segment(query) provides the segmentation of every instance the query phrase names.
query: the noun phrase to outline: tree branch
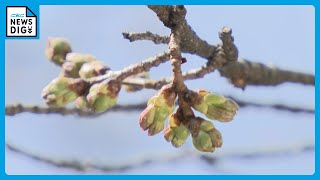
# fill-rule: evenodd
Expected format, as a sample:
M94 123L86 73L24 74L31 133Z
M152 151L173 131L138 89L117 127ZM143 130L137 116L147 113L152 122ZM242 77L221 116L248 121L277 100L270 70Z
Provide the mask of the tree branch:
M169 37L161 36L148 31L144 33L125 32L122 33L123 37L131 42L139 40L149 40L155 43L156 44L168 44L169 42Z
M107 74L100 76L91 78L88 80L86 80L88 83L93 84L101 82L107 79L114 78L114 80L119 81L121 81L120 82L129 77L143 72L148 72L152 67L156 67L165 62L169 60L169 52L165 52L163 53L157 54L156 56L148 58L140 63L134 64L127 67L119 71L107 73Z
M236 87L245 88L246 85L270 85L275 86L287 82L298 83L308 85L315 85L315 80L314 75L303 73L280 69L275 67L270 67L265 65L261 63L257 63L247 60L243 60L232 63L230 63L219 69L218 69L221 75L229 79ZM224 27L220 33L219 31L219 36L222 41L224 46L223 51L227 59L231 61L235 61L238 51L235 46L232 42L233 38L231 35L231 29ZM169 37L159 35L148 32L146 33L123 33L124 37L125 38L130 40L130 42L138 40L150 40L157 44L159 43L168 44L169 40ZM211 64L208 63L199 69L190 71L193 78L190 79L193 79L202 77L206 74L214 71ZM188 48L182 48L184 53L190 53ZM206 47L207 50L211 47ZM200 74L196 77L195 74ZM210 56L204 58L208 59ZM187 42L190 44L193 42ZM187 76L185 79L189 79Z
M21 104L13 105L6 105L5 110L6 116L13 116L22 113L47 114L73 115L77 115L82 117L93 116L100 116L106 113L112 112L123 111L137 111L142 110L147 106L147 102L143 102L143 103L134 104L130 105L117 105L103 113L99 113L99 114L91 112L83 111L79 110L75 108L58 108L35 106L37 105L30 106ZM314 114L314 109L308 109L301 107L296 107L280 104L261 104L253 102L246 101L240 100L234 97L230 96L225 96L234 100L235 100L240 107L246 107L267 108L271 108L277 110L284 111L288 111L294 113L307 113Z
M314 145L303 142L298 145L294 146L287 145L284 147L279 147L276 149L265 148L262 150L251 150L253 149L242 151L234 151L223 152L218 156L214 156L202 155L198 153L194 153L195 151L190 149L182 150L178 153L172 154L166 154L149 157L145 157L141 160L136 162L126 163L117 166L113 165L97 164L93 162L86 162L79 160L62 160L56 159L42 155L37 153L31 152L17 146L16 146L9 142L6 142L6 146L8 150L38 161L43 162L56 167L61 168L70 168L79 171L83 172L92 169L98 170L104 173L120 172L124 173L128 170L148 165L161 161L169 162L174 161L188 157L192 156L196 158L199 158L210 165L218 163L220 161L215 161L224 158L241 158L246 159L263 157L268 156L283 155L283 154L287 155L289 153L298 153L306 151L314 150Z
M14 115L27 112L37 114L50 114L71 115L77 115L82 117L93 116L100 116L105 113L112 111L114 112L121 111L127 111L125 112L140 110L146 107L146 102L141 103L129 105L117 105L115 106L103 113L96 113L89 111L84 111L74 108L55 108L51 107L31 106L21 104L13 105L7 105L5 108L5 112L7 116L14 116Z

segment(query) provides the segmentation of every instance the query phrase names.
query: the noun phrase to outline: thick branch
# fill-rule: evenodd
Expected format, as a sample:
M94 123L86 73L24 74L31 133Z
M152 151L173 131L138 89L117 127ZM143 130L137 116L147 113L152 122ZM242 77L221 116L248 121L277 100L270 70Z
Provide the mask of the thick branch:
M226 65L219 70L220 74L225 77L231 80L231 81L235 86L243 88L247 85L278 85L287 82L298 83L308 85L315 85L315 79L314 75L292 71L280 69L281 68L271 67L267 66L261 63L257 63L247 60L242 60ZM157 37L157 39L162 39L157 41L167 44L170 38L164 36L160 36L156 34L149 33L147 39L145 36L146 33L130 33L124 37L131 41L140 40L148 40L155 41ZM198 69L191 70L184 74L185 80L200 78L216 69L211 66L207 64ZM233 39L232 36L225 36L220 32L219 34L226 45L224 49L229 49L228 51L224 51L229 59L235 58L235 55L237 51L231 43L226 43L226 41ZM225 30L225 28L221 31Z
M303 73L285 70L280 69L275 67L269 67L261 63L257 63L251 62L247 60L242 60L224 67L220 69L220 74L230 79L231 81L236 87L245 88L246 85L278 85L286 82L290 82L303 84L308 85L315 85L315 79L314 75Z
M148 6L149 8L155 12L164 25L172 30L176 24L180 24L179 25L181 29L181 44L180 42L182 52L187 52L192 54L196 54L204 58L212 57L215 51L216 47L212 45L210 45L205 41L199 38L197 35L188 24L184 16L172 18L171 16L174 14L174 10L173 6ZM185 9L184 7L184 11L186 11Z

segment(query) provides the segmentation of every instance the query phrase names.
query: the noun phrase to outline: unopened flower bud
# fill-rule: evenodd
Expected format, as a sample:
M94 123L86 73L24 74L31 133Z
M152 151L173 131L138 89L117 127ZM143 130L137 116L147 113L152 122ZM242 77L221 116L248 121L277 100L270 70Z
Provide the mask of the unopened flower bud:
M239 108L237 104L232 100L223 96L218 95L205 90L199 90L195 92L198 94L199 98L199 102L194 102L196 103L192 104L195 109L200 112L206 115L208 118L217 120L223 122L227 122L232 120L236 113Z
M63 38L49 38L47 42L47 44L45 52L47 58L55 64L61 66L64 62L66 58L66 55L72 51L69 42L67 42L67 40Z
M79 97L75 100L75 104L76 108L84 111L88 111L89 109L89 105L85 96L81 96Z
M91 87L87 96L87 100L90 106L94 112L99 112L97 113L103 112L112 107L116 105L118 94L120 90L120 86L118 83L114 83L108 82L109 83L101 82L103 83L96 84Z
M124 89L128 92L135 92L140 90L144 88L143 87L139 87L130 85L122 85ZM138 78L145 79L149 79L149 75L148 72L143 72L136 75L128 77L130 78Z
M75 82L75 80L70 78L62 77L58 77L50 82L43 90L42 92L42 96L45 100L45 101L49 106L56 107L63 107L69 103L75 100L79 95L81 90L85 88L83 84L79 84L84 82Z
M182 123L178 114L176 113L172 113L169 120L169 126L165 129L164 134L166 141L171 142L174 147L179 147L183 145L190 134L190 133L187 127Z
M144 130L148 130L148 134L152 136L158 133L163 130L164 126L164 123L167 117L173 112L174 106L174 102L176 98L176 93L172 87L171 85L167 85L163 87L162 88L156 95L149 99L147 107L140 115L139 121L140 127Z
M79 72L83 64L89 62L95 61L97 59L93 56L88 54L74 53L70 53L66 55L66 60L62 66L62 72L63 76L67 77L71 77L75 78L80 77L79 74Z
M222 145L222 138L221 134L214 126L211 121L207 121L199 117L193 119L197 121L200 123L199 130L195 135L194 133L192 137L193 139L193 143L196 149L203 152L214 152L215 148L223 146Z
M99 61L92 61L90 62L84 63L80 69L79 74L79 75L82 79L86 79L97 76L102 75L106 73L106 71L110 70L110 68L106 66L103 62Z

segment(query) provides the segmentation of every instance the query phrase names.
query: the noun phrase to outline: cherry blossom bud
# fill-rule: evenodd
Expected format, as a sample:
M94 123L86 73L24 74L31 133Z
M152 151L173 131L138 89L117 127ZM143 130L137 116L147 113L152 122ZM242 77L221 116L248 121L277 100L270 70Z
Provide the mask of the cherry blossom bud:
M60 66L65 62L66 56L66 55L72 51L69 42L67 42L67 40L63 38L48 38L47 44L45 52L47 59L48 59L55 64Z
M62 72L63 76L67 77L71 77L75 78L80 77L79 74L79 72L83 64L89 62L95 61L97 59L93 56L88 54L74 53L70 53L66 55L66 60L62 66Z
M172 87L171 85L167 85L162 87L162 88L156 95L149 99L147 107L140 115L139 121L140 127L144 130L148 130L148 134L151 136L156 134L163 130L164 126L164 123L167 117L173 112L174 106L174 102L176 98L176 93Z
M89 104L89 105L94 112L99 112L97 113L103 112L112 107L116 105L117 101L118 94L120 90L120 86L118 83L106 82L101 82L103 83L95 84L90 88L89 93L87 96L87 100Z
M200 123L199 129L197 133L193 134L192 139L193 137L193 143L196 149L203 152L214 152L215 148L223 146L222 145L222 138L221 134L214 126L211 121L207 121L199 117L198 117L194 119Z
M164 134L166 141L171 142L174 147L179 147L183 145L190 134L190 133L187 127L182 123L178 114L176 113L172 113L169 120L169 126L165 129Z
M205 90L199 90L195 92L198 94L200 100L199 101L192 104L193 108L207 116L208 118L217 120L223 122L227 122L232 120L236 113L239 108L237 104L232 100L223 96L218 95Z
M45 100L45 101L49 106L56 107L63 107L69 103L73 101L79 96L80 92L81 91L85 88L83 82L76 82L76 80L70 78L62 77L58 77L50 82L43 90L42 92L42 96Z

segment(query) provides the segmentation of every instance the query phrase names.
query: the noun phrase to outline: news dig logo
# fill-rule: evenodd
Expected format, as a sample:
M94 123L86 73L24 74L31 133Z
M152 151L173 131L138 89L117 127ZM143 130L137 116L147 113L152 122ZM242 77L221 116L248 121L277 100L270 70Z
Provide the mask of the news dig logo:
M6 36L9 37L36 37L37 35L37 17L28 7L24 6L7 6L6 9L6 26L7 24L6 32Z

